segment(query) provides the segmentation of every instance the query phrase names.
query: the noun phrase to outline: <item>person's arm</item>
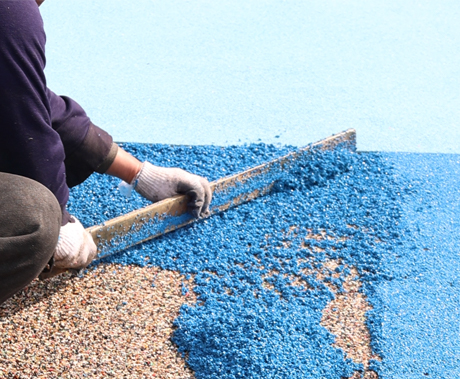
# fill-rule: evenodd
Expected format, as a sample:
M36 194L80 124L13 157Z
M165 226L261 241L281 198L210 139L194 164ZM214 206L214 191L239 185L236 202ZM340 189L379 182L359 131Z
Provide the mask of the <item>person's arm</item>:
M142 163L136 158L119 147L116 155L114 160L111 165L108 169L105 174L117 177L128 183L131 183L140 171L142 167Z
M204 217L209 215L209 207L212 197L212 192L208 181L203 177L192 174L184 170L177 168L170 168L155 166L148 162L142 163L137 159L119 147L115 158L105 174L115 176L132 185L137 192L150 201L155 202L180 194L184 194L188 196L189 200L188 205L189 211L196 217Z

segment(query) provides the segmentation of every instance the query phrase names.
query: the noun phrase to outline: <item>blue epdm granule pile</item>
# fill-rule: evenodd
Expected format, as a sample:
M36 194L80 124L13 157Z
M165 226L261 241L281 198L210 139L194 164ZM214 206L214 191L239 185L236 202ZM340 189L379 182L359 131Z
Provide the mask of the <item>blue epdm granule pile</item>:
M382 377L404 377L433 378L460 376L459 296L460 210L460 156L383 153L353 153L344 149L330 152L315 152L292 168L290 174L283 177L270 194L106 258L101 261L146 266L158 266L164 269L176 270L194 279L198 303L194 306L183 306L175 324L174 340L181 352L188 355L187 363L195 372L197 378L332 378L349 377L364 367L348 359L342 350L333 346L334 336L320 324L323 309L335 297L326 282L340 289L351 268L356 268L365 295L374 309L366 314L373 350L383 360L371 362L370 367ZM130 144L122 146L140 159L164 166L177 166L214 180L266 162L296 149L262 144L227 147ZM149 204L136 194L127 200L117 192L118 180L94 174L88 181L72 190L69 210L88 227ZM316 275L330 259L340 263L334 272L340 274L338 278L331 273L320 281Z

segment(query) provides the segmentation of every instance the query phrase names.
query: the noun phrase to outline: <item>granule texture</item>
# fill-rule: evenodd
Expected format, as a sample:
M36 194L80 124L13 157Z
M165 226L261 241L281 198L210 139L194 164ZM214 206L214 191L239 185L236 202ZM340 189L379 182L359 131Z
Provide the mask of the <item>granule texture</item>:
M459 338L451 327L459 317L458 300L458 260L454 257L460 251L455 226L459 225L459 158L455 155L421 155L382 153L354 153L338 150L333 152L317 152L291 168L290 174L280 179L272 194L123 252L107 260L124 264L155 265L195 276L196 306L184 306L176 323L174 341L182 353L188 355L187 362L199 378L261 377L268 378L292 378L369 376L398 377L460 377L458 352ZM336 320L343 326L340 330L322 322L332 302L343 302L342 317L353 298L347 294L346 281L354 270L361 285L355 299L363 309L357 315L353 310L351 319L365 318L354 331L361 331L362 339L357 351L365 349L360 360L347 345L344 333L352 323ZM318 278L317 271L322 272L331 260L341 263L334 269L336 274ZM207 169L213 179L214 167L222 168L225 164L217 157ZM416 343L423 356L407 348ZM437 188L443 200L437 199Z
M98 266L81 277L72 277L68 274L42 282L36 281L0 307L0 378L191 378L193 374L170 340L173 329L173 321L184 303L196 302L191 283L176 272L149 267L122 267L112 264ZM182 284L189 286L190 290L183 295Z
M458 322L460 315L459 300L460 162L459 155L425 155L386 153L353 153L343 149L331 152L314 152L291 167L289 174L276 178L277 184L271 194L101 260L96 268L112 263L133 268L160 269L182 274L181 293L185 297L193 289L197 302L185 303L175 319L172 340L196 378L291 378L392 377L440 378L460 376ZM125 148L157 165L176 166L207 176L211 180L238 172L286 153L291 147L275 147L262 144L237 147L196 147L126 144ZM72 190L70 209L87 227L146 205L136 193L128 200L118 194L116 181L95 174L84 184ZM120 301L125 290L118 287L113 297ZM130 318L133 328L145 326ZM4 320L7 326L12 320L10 315ZM144 306L150 303L146 296Z
M369 361L353 362L335 342L335 337L321 323L323 311L335 296L325 282L331 282L339 292L344 292L342 285L352 266L360 275L363 291L370 290L377 279L380 260L392 236L392 224L400 217L398 205L392 196L396 183L378 154L359 155L345 150L315 152L292 167L289 174L279 179L276 188L272 194L123 252L103 260L122 264L151 265L195 276L195 291L198 296L198 305L184 306L176 323L174 341L184 355L188 355L187 362L199 378L308 377L351 377L358 371L363 372L370 365ZM228 158L220 158L218 153L211 162L200 163L198 153L186 169L202 174L206 171L211 179L241 170L256 163L243 160L239 170L233 161L229 170L223 170ZM330 276L321 281L307 270L321 271L328 259L342 262L335 270L338 276ZM233 153L246 158L249 152L267 149L263 144L249 147L233 147ZM181 166L182 149L177 156L169 155L166 161L173 166ZM325 233L330 239L316 240L309 235ZM294 276L306 285L293 285ZM374 192L375 185L387 190ZM293 227L294 233L286 233Z

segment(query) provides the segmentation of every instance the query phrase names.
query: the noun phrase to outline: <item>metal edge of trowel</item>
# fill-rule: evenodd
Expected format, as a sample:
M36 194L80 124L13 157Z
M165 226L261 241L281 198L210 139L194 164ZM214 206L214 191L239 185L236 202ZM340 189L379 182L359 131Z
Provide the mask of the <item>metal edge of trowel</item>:
M183 194L153 204L107 221L100 225L90 227L86 230L91 234L98 248L98 254L97 258L101 258L154 238L189 224L197 220L187 213L187 198ZM275 168L283 170L290 163L294 162L304 154L312 150L332 150L338 147L343 147L351 151L356 151L356 132L353 128L336 134L276 159L249 169L240 173L219 179L211 183L212 193L217 194L268 173ZM243 192L225 204L211 207L211 215L246 202L268 193L273 185L274 181L247 193ZM134 234L147 223L157 223L168 218L183 216L177 224L169 225L164 229L138 239L131 239L123 240L123 237ZM184 214L190 216L183 219Z

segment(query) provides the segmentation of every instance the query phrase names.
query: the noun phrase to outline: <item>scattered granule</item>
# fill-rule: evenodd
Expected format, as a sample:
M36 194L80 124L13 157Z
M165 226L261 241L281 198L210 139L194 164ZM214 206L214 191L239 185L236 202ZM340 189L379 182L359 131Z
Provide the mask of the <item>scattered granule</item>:
M335 335L335 341L334 346L341 348L349 359L356 363L363 364L364 369L363 373L356 371L353 378L378 378L377 372L369 370L370 360L376 360L381 361L380 357L372 352L371 343L371 337L366 322L366 312L372 309L365 295L360 292L361 283L358 277L358 273L355 268L351 268L349 275L345 277L343 285L343 292L338 292L337 288L326 280L326 274L331 274L341 264L335 260L329 260L323 263L322 270L316 269L302 272L305 274L314 275L317 279L325 283L334 294L335 298L331 301L323 311L323 315L321 319L321 325ZM301 286L305 289L309 288L308 284L298 276L291 275L289 278L292 286ZM338 278L340 273L334 273L333 277Z
M351 359L356 363L361 363L364 367L364 374L355 373L355 378L378 378L377 374L373 371L369 369L370 360L377 360L382 361L380 357L372 352L370 333L366 324L366 312L372 310L371 306L368 302L366 296L360 292L361 284L356 268L351 268L350 273L345 279L343 286L343 292L337 292L337 289L329 286L331 290L335 293L335 299L332 300L323 311L323 316L321 320L321 324L328 329L331 333L335 335L335 346L340 348L346 353L347 357ZM337 261L331 260L324 265L329 269L333 270L340 265Z
M353 378L378 378L377 372L369 369L370 361L375 360L381 361L381 358L372 351L370 333L366 323L366 312L372 310L372 306L368 303L367 298L360 290L362 286L357 269L350 266L350 272L344 279L341 291L333 284L326 279L330 276L337 278L344 276L337 269L341 267L348 268L341 260L330 259L323 262L320 269L316 268L300 271L304 274L312 275L325 284L333 292L335 297L323 311L323 315L321 319L321 324L336 336L334 346L341 348L349 359L356 363L362 364L364 368L364 373L355 372ZM305 239L313 239L317 241L330 240L345 241L347 237L340 237L336 239L327 235L325 231L320 231L316 234L307 228L308 234ZM302 286L307 290L308 284L298 276L291 276L291 285L296 286ZM295 226L291 226L290 231L295 230Z
M178 315L180 307L185 303L193 304L197 301L192 289L192 280L187 280L176 272L149 267L111 265L99 265L80 277L65 274L45 281L35 281L18 294L0 306L0 377L8 378L190 378L194 376L170 339L173 331L173 321Z

